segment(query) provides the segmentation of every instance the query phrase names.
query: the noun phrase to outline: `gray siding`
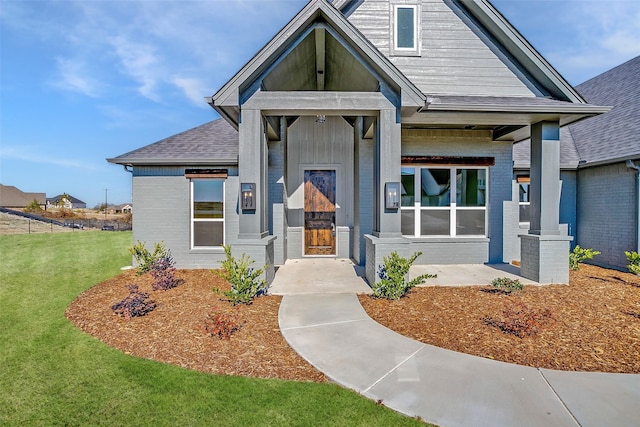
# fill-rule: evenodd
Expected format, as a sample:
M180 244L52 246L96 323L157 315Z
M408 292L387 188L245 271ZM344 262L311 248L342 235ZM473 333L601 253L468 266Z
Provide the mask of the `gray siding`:
M442 246L446 253L452 253L455 258L449 258L449 263L491 262L496 263L512 261L503 259L503 202L511 200L512 196L511 178L512 174L512 144L508 142L493 142L489 133L483 132L402 130L402 155L457 156L495 157L495 165L489 168L489 197L487 211L489 217L488 226L489 243L484 239L477 241L482 246L488 246L488 250L482 250L472 256L465 248L470 248L469 239L460 239L460 252L456 252L453 244L449 251L438 241L438 246ZM488 257L479 261L479 254L484 254ZM429 263L427 259L418 261ZM479 246L473 246L475 251Z
M348 258L352 255L351 234L354 224L354 173L354 137L353 128L341 117L327 116L325 123L315 123L315 116L302 116L290 127L287 134L286 185L287 226L286 231L286 250L288 258L299 258L303 256L304 212L304 169L336 169L336 226L339 227L336 236L336 257Z
M374 166L373 162L374 158L374 140L358 138L357 151L356 176L355 178L357 189L355 196L357 208L356 213L357 217L354 226L354 241L353 256L360 265L364 265L366 260L366 248L365 235L373 233L374 221Z
M581 247L590 248L600 251L601 255L596 256L593 260L594 264L626 270L627 261L623 251L637 250L636 225L637 194L635 173L623 163L616 164L582 169L578 170L578 210L577 223L578 227L577 242Z
M170 250L178 268L217 268L224 255L223 248L190 250L190 191L189 180L184 177L184 168L166 167L135 167L133 177L133 201L137 205L133 218L133 240L146 242L147 248L151 249L155 243L163 241L166 248ZM238 224L236 211L238 188L237 176L229 176L225 183L225 239L227 244L232 244L237 240ZM229 168L229 174L237 173L234 168Z
M284 195L284 143L278 142L269 142L268 161L268 226L269 234L277 237L273 244L274 246L274 260L276 265L282 265L285 260L285 240L284 207L283 203Z
M366 0L353 12L349 19L384 55L388 56L393 64L419 88L425 93L432 95L445 94L460 95L511 96L533 96L532 92L465 22L442 0L424 0L420 2L406 1L407 4L421 3L421 45L420 56L395 56L391 54L391 9L394 2L387 0Z

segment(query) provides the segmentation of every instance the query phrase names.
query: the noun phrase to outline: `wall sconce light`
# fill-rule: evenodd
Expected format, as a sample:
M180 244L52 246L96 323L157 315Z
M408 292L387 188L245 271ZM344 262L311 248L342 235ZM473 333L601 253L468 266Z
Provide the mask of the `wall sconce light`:
M241 183L241 209L246 210L256 210L256 193L255 189L256 183Z
M324 115L317 115L316 118L315 122L321 124L325 123L326 119L326 116Z
M386 182L385 185L385 209L396 209L400 208L400 182Z

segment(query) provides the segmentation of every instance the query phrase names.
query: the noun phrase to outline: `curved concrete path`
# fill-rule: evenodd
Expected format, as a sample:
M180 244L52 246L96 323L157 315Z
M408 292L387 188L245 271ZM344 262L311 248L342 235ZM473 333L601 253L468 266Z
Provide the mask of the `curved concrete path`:
M355 293L313 293L295 292L284 295L279 312L279 324L285 339L299 354L334 381L409 416L416 416L442 427L465 426L640 426L640 375L570 372L534 368L505 363L446 350L409 339L382 326L369 317L360 304Z

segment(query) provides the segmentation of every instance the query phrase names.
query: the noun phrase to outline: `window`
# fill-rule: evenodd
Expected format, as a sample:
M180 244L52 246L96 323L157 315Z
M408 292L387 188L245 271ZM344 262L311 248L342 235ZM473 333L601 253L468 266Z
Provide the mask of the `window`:
M395 31L396 49L415 49L415 23L416 13L415 6L396 6L396 22Z
M401 174L401 226L403 235L412 237L431 236L486 236L487 168L424 166L411 166L402 167Z
M191 182L191 236L192 248L203 248L218 247L224 244L224 179L193 179Z
M391 37L392 55L398 55L415 56L419 55L420 31L419 18L420 20L420 6L411 1L399 0L392 5L391 14Z
M518 176L517 179L519 195L519 223L530 223L530 176Z

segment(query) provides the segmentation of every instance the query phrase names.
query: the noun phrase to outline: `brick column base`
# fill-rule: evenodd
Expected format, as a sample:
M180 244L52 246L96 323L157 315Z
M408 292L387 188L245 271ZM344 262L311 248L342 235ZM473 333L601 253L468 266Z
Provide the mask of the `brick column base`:
M570 242L574 239L570 236L524 234L519 236L521 239L521 268L520 272L522 276L528 279L533 280L541 284L569 284L569 262Z

